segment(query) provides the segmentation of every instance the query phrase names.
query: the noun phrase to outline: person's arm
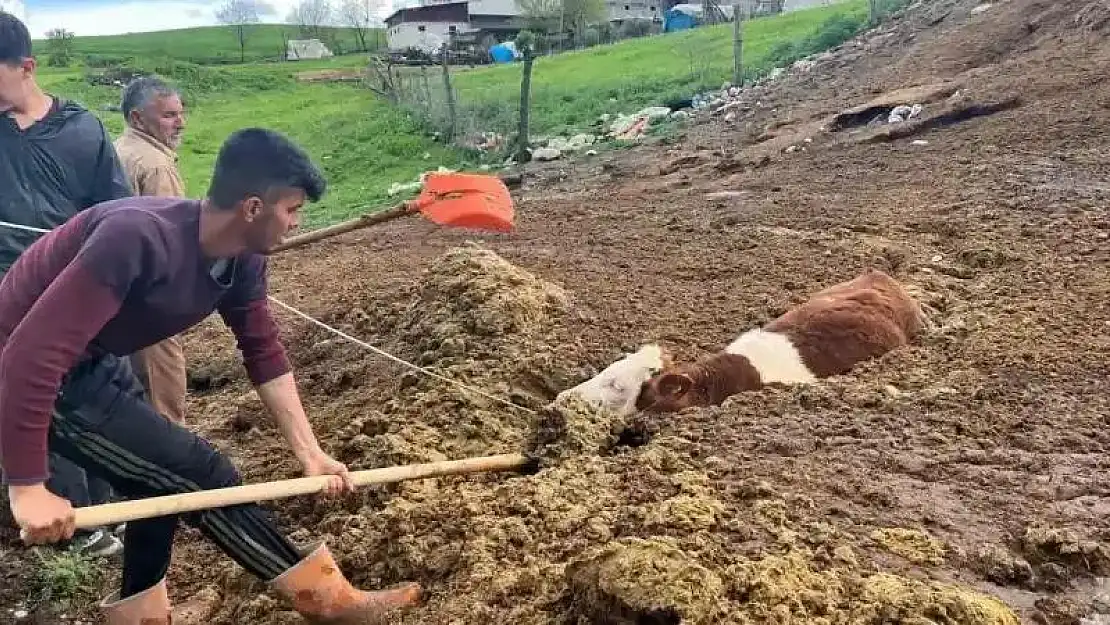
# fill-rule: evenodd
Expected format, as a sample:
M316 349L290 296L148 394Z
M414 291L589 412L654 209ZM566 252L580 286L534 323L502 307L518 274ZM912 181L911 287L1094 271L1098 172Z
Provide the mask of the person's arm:
M240 259L249 265L236 271L236 286L219 304L218 311L235 336L249 377L260 398L308 475L335 475L340 476L329 485L328 493L352 488L346 466L334 460L323 451L312 429L298 392L291 365L280 341L278 328L271 314L266 297L265 258L255 257L249 260Z
M72 535L72 510L68 503L48 492L44 484L49 475L47 436L61 380L103 326L116 314L142 268L142 250L125 237L132 225L125 223L104 223L85 242L76 256L41 295L12 332L0 357L0 461L8 487L10 505L17 524L27 531L31 542L52 542ZM81 235L79 225L59 233L52 243L65 246L66 242L60 237Z
M95 120L99 127L101 138L85 208L107 201L133 196L135 194L131 188L126 172L112 142L107 130L100 121Z
M144 252L129 234L135 228L125 220L105 222L83 243L76 256L57 276L18 323L6 343L0 359L0 463L9 484L32 484L47 479L46 437L52 412L62 378L100 330L117 312L142 267ZM51 244L65 246L64 237L80 236L83 224L75 224L55 234Z

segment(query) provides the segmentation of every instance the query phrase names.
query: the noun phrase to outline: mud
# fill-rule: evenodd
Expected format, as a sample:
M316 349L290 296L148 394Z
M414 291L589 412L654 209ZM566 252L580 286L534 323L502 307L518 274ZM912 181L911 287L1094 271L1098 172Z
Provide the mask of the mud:
M537 165L518 194L519 231L489 238L413 222L387 224L273 259L273 294L365 342L498 397L496 401L425 376L278 311L309 414L325 448L355 468L541 449L546 459L539 473L441 478L370 488L337 502L302 496L275 504L276 519L300 546L327 539L346 574L367 589L415 579L427 588L425 604L392 619L403 624L649 622L789 623L1027 623L1070 625L1110 612L1100 595L1107 568L1110 377L1110 170L1105 161L1108 44L1103 3L1008 0L976 14L974 0L931 0L767 87L754 88L735 125L713 120L663 142L576 163ZM655 419L636 414L624 422L577 408L544 410L553 397L643 344L657 341L685 361L714 350L828 285L850 278L871 265L891 272L922 300L931 327L916 344L811 387L760 389L719 406ZM185 338L193 383L190 424L232 455L248 482L295 476L299 468L252 398L228 332L213 319ZM173 597L218 594L211 625L297 623L296 615L192 530L181 530L170 575ZM862 144L854 130L820 131L823 120L892 92L958 83L955 103L1021 103L953 124L926 127L910 138ZM33 559L6 528L0 536L0 604L15 605L27 595L18 575ZM798 150L740 158L769 129L779 137L807 131ZM950 109L926 102L926 120Z

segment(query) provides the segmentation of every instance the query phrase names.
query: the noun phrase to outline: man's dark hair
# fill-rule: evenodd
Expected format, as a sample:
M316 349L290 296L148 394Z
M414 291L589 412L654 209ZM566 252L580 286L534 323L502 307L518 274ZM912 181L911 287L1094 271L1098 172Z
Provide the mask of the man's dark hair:
M247 128L233 133L223 144L217 158L207 197L217 208L230 209L239 202L253 195L257 196L268 202L274 200L281 191L296 188L303 190L310 201L316 202L326 191L326 182L322 174L303 150L281 134L270 130L258 128Z
M32 56L32 41L29 31L23 22L14 15L0 11L0 62L12 66L18 65L28 58Z
M144 76L133 79L124 89L121 98L121 111L125 119L129 118L131 111L144 109L154 98L178 95L178 91L158 76Z

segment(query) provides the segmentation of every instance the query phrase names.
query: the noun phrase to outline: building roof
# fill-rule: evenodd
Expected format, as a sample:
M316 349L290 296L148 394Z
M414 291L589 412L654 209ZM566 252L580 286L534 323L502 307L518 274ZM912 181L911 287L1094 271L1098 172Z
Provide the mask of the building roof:
M388 26L393 26L400 23L417 21L426 22L467 22L469 17L467 0L456 2L445 2L414 7L402 8L395 11L383 20Z
M457 12L461 6L464 16L487 16L516 17L522 14L517 0L449 0L445 2L441 0L421 0L421 5L397 9L385 19L387 25L392 26L399 23L411 21L425 21L429 22L448 21L456 21ZM453 7L450 9L444 9L440 7ZM445 15L442 11L448 11Z

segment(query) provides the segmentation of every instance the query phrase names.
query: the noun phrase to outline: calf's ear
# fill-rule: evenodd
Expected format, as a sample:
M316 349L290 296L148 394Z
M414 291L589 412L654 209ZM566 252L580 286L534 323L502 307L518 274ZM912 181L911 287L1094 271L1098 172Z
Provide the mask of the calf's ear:
M683 397L692 389L694 382L690 376L685 374L668 373L661 376L658 382L658 390L660 394L673 400L677 400Z

